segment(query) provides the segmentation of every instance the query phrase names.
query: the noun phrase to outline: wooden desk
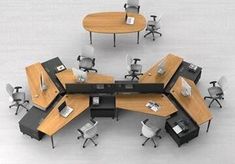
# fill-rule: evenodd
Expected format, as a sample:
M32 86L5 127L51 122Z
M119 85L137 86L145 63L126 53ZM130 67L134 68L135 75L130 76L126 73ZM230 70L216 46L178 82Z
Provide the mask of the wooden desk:
M182 62L183 60L182 58L172 54L168 54L168 55L151 67L148 71L143 74L143 76L140 76L140 78L139 82L142 83L163 83L165 87L173 76ZM158 75L157 72L157 68L158 64L163 60L165 60L165 73L162 75Z
M35 105L36 106L43 110L46 110L47 108L56 97L59 93L59 91L49 76L40 63L37 63L26 67L26 73L28 81L29 87L31 93L32 99L32 101ZM41 93L40 86L40 73L43 73L45 82L48 88L48 89L42 92Z
M100 13L96 13L90 14L85 17L83 21L83 26L86 30L90 32L90 44L92 44L92 32L110 34L114 34L114 48L115 46L116 34L130 33L137 32L137 45L139 42L139 32L143 30L144 29L146 25L146 21L144 17L142 15L133 13L128 13L128 16L136 18L135 19L134 25L130 25L126 24L125 20L126 12L102 12Z
M89 107L89 97L88 95L74 94L72 95L67 95L62 98L56 105L48 115L41 123L37 129L42 132L46 134L51 137L52 145L53 149L54 148L53 137L53 135L61 129L71 121L79 115ZM58 110L58 108L65 100L66 102L66 104L72 108L73 108L73 112L67 117L65 118L61 116Z
M128 110L133 111L150 114L159 116L166 117L176 112L177 112L177 110L176 108L164 94L129 94L131 95L125 94L120 94L116 96L116 107L119 108ZM162 107L156 112L155 112L145 106L150 100L151 100L159 104Z
M208 132L210 123L210 121L212 118L212 114L205 103L203 98L200 93L193 81L184 78L192 88L191 91L192 91L191 96L188 96L186 97L181 94L181 76L180 76L173 87L170 92L173 96L179 103L184 109L198 125L200 125L208 121L209 121L208 124L207 132Z
M113 83L114 81L113 77L111 76L104 75L90 72L87 75L87 79L86 83ZM57 77L64 87L65 87L65 84L72 83L77 83L76 78L75 78L71 69L68 69L66 70L56 74Z

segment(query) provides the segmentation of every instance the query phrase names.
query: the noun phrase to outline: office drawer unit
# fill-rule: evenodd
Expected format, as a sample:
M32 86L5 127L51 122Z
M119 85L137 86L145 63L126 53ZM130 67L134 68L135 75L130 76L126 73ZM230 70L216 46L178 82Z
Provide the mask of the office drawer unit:
M90 98L90 114L91 118L98 117L110 117L114 118L116 113L115 102L115 96L111 95L91 95ZM99 99L99 104L95 105L93 101L93 99L94 97Z
M195 123L192 120L181 108L177 105L178 112L174 114L169 118L166 120L165 127L166 130L174 140L177 144L180 147L182 144L187 143L194 138L198 136L199 132L199 126ZM188 124L187 123L189 130L185 132L181 132L178 134L177 135L173 129L173 128L177 123L180 120L186 120Z
M41 110L38 108L34 106L29 110L29 111L19 122L20 131L24 134L31 136L31 138L34 138L38 140L41 140L44 134L36 129L38 128L38 127L40 123L46 115L46 112Z
M167 86L166 85L165 91L166 93L170 93L170 89L173 87L179 76L181 76L188 79L192 80L196 85L200 79L202 71L202 68L200 67L199 66L195 72L189 71L189 67L190 63L183 61L180 66L177 70L173 77L171 79Z

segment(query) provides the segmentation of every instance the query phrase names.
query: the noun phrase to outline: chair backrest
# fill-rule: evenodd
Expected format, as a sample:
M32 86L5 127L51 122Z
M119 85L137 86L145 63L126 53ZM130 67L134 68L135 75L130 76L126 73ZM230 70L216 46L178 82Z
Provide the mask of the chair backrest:
M155 134L155 132L142 121L141 120L142 128L142 133L145 137L150 138L154 136Z
M139 0L127 0L127 5L129 6L133 6L138 7L139 5Z
M94 121L96 122L92 125L93 126L85 131L84 132L84 138L90 138L94 137L97 133L97 127L98 121Z
M9 96L9 101L12 102L13 102L13 97L14 89L12 85L8 83L7 85L6 83L6 91L8 92Z
M131 65L133 61L132 57L131 56L127 54L126 56L126 60L127 70L130 71L131 71Z
M218 83L218 84L224 92L226 90L228 86L228 82L226 77L224 76L220 77L220 78L217 83Z
M81 56L85 57L94 58L94 47L91 45L84 45L86 46L82 47L82 55Z

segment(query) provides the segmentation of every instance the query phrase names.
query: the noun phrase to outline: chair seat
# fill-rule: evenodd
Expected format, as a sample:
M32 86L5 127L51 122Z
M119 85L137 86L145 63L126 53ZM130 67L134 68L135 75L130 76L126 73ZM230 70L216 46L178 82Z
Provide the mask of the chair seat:
M145 29L150 30L152 30L152 25L153 27L153 29L156 30L160 29L160 27L156 21L150 20L149 20L147 24L147 28Z
M93 67L93 63L91 58L82 58L82 59L79 63L79 67L84 68L92 68Z
M23 92L15 92L17 93L13 93L12 97L13 95L13 99L20 99L22 100L18 103L23 104L25 100L25 93Z
M88 129L90 129L93 125L89 123L87 123L80 129L83 133L84 132Z
M219 87L210 87L208 90L209 93L212 98L218 98L217 94L219 94L223 93L222 89Z
M138 64L132 64L131 67L131 71L135 71L133 70L138 71L135 73L141 73L142 69L142 65Z
M135 6L128 6L126 9L127 14L129 12L134 13L138 13L138 8Z

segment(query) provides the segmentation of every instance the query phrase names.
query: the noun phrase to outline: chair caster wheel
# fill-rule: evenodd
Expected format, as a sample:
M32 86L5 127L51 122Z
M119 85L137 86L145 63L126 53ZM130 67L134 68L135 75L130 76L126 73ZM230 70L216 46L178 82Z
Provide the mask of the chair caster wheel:
M97 144L94 145L97 146Z
M154 148L158 147L156 146L155 144Z
M30 110L25 110L28 112Z
M144 146L144 144L141 145Z
M99 135L100 134L96 134L97 138Z
M77 137L78 141L80 138L81 137Z
M85 148L85 146L82 147Z
M143 136L142 132L140 135L141 136Z
M17 115L17 113L14 114Z

